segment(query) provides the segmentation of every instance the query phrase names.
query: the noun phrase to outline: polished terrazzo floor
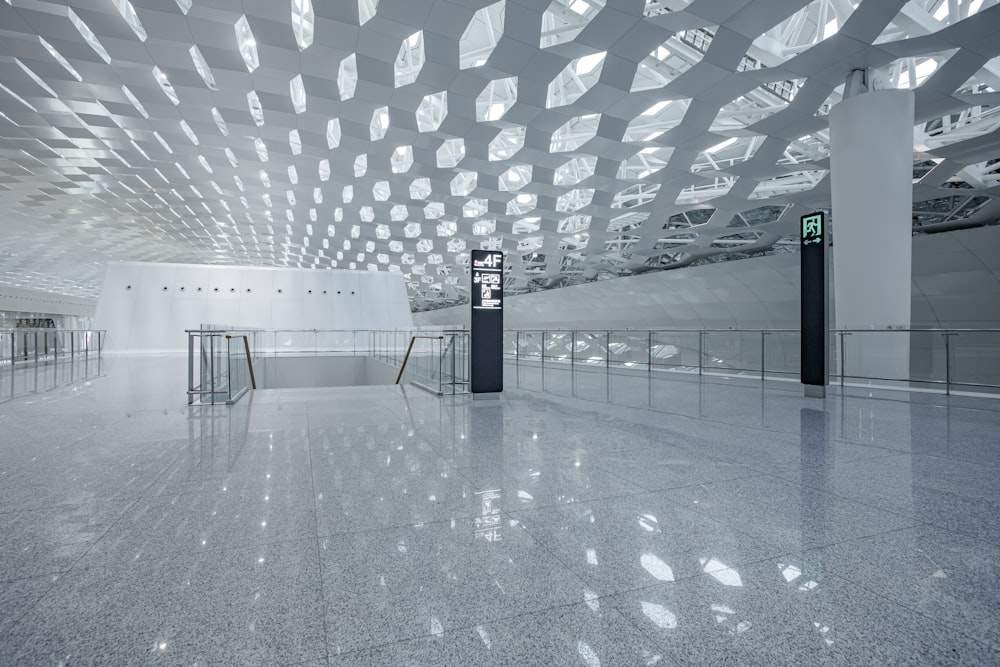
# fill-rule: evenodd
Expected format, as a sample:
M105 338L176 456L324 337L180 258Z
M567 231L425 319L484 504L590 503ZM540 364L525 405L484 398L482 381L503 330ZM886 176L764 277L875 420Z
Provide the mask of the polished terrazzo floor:
M895 393L891 399L857 396L804 399L795 384L731 382L718 378L607 382L603 376L583 374L567 386L554 374L542 394L538 369L508 369L508 389L499 401L436 398L411 386L259 391L233 408L185 406L183 358L111 358L98 377L22 391L0 403L0 664L446 665L993 664L1000 662L1000 402Z

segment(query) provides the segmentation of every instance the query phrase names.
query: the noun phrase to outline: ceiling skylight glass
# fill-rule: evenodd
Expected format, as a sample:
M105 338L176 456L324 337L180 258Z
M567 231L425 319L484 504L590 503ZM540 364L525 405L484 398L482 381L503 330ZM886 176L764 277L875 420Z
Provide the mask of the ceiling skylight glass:
M254 122L257 127L262 127L264 124L264 115L262 106L258 95L256 91L250 91L247 95L247 100L250 113Z
M305 113L307 104L306 92L304 86L301 74L298 74L290 80L289 87L291 100L295 114L300 114Z
M145 42L147 38L146 30L144 30L132 4L127 0L113 0L114 5L141 42Z
M459 64L461 70L484 65L495 48L504 31L505 1L503 0L477 10L459 41Z
M524 146L526 130L525 126L507 127L500 131L494 139L489 143L489 161L505 160L511 158Z
M338 69L337 83L341 101L347 100L355 96L358 78L356 54L352 53L340 62Z
M65 69L78 81L82 81L82 77L72 65L48 42L43 38L39 36L39 41L56 61Z
M501 119L516 102L518 81L516 76L490 81L482 92L477 98L476 107L476 116L478 121L495 121Z
M315 19L311 0L291 0L291 20L293 32L300 51L307 49L313 43Z
M71 22L83 38L105 63L110 64L112 59L101 43L90 29L71 8L67 9L68 16Z
M425 95L416 109L416 120L418 131L423 132L435 131L439 129L448 112L447 101L447 91L440 91L442 92Z
M415 82L424 64L425 59L424 48L423 31L418 31L403 41L398 53L394 66L394 78L396 88Z
M234 26L237 40L238 49L250 73L254 72L260 65L257 48L257 44L249 24L247 17L244 15L239 18Z

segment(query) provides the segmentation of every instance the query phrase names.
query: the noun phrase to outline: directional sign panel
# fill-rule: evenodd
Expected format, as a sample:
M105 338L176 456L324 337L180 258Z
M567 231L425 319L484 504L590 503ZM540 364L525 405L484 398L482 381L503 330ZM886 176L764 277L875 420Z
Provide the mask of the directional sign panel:
M806 387L807 395L824 396L828 378L828 288L826 222L823 212L816 212L801 217L801 250L800 254L801 300L801 361L800 380Z
M502 341L503 337L503 253L496 251L471 250L471 303L470 380L472 394L501 392L503 387Z

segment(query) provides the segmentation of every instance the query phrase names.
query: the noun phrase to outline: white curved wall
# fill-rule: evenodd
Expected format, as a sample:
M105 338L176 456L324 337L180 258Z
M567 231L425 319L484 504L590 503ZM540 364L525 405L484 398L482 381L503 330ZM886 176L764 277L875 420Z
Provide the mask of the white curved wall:
M604 328L799 328L799 254L794 253L665 271L505 298L505 328ZM913 326L1000 328L1000 225L922 236L913 238L911 309ZM469 325L468 305L413 315L417 325Z

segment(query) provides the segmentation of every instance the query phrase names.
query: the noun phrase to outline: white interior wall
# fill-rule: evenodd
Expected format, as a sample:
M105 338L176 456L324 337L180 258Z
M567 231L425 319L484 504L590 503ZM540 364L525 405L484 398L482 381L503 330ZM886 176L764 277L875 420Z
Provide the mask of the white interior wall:
M797 252L646 274L505 298L504 325L508 328L595 329L622 328L696 329L701 328L799 328L799 256ZM1000 225L915 237L913 241L911 295L912 326L939 327L1000 328ZM417 325L469 325L468 305L414 314Z
M108 330L110 346L117 351L144 352L186 350L187 340L184 331L208 324L272 329L365 329L410 328L413 324L402 274L381 272L270 268L122 262L107 265L103 290L96 309L95 327Z
M0 285L0 311L12 313L37 313L49 315L64 315L79 319L86 320L94 316L96 300L87 298L68 296L8 286ZM13 327L13 323L3 323L0 327L7 326Z

